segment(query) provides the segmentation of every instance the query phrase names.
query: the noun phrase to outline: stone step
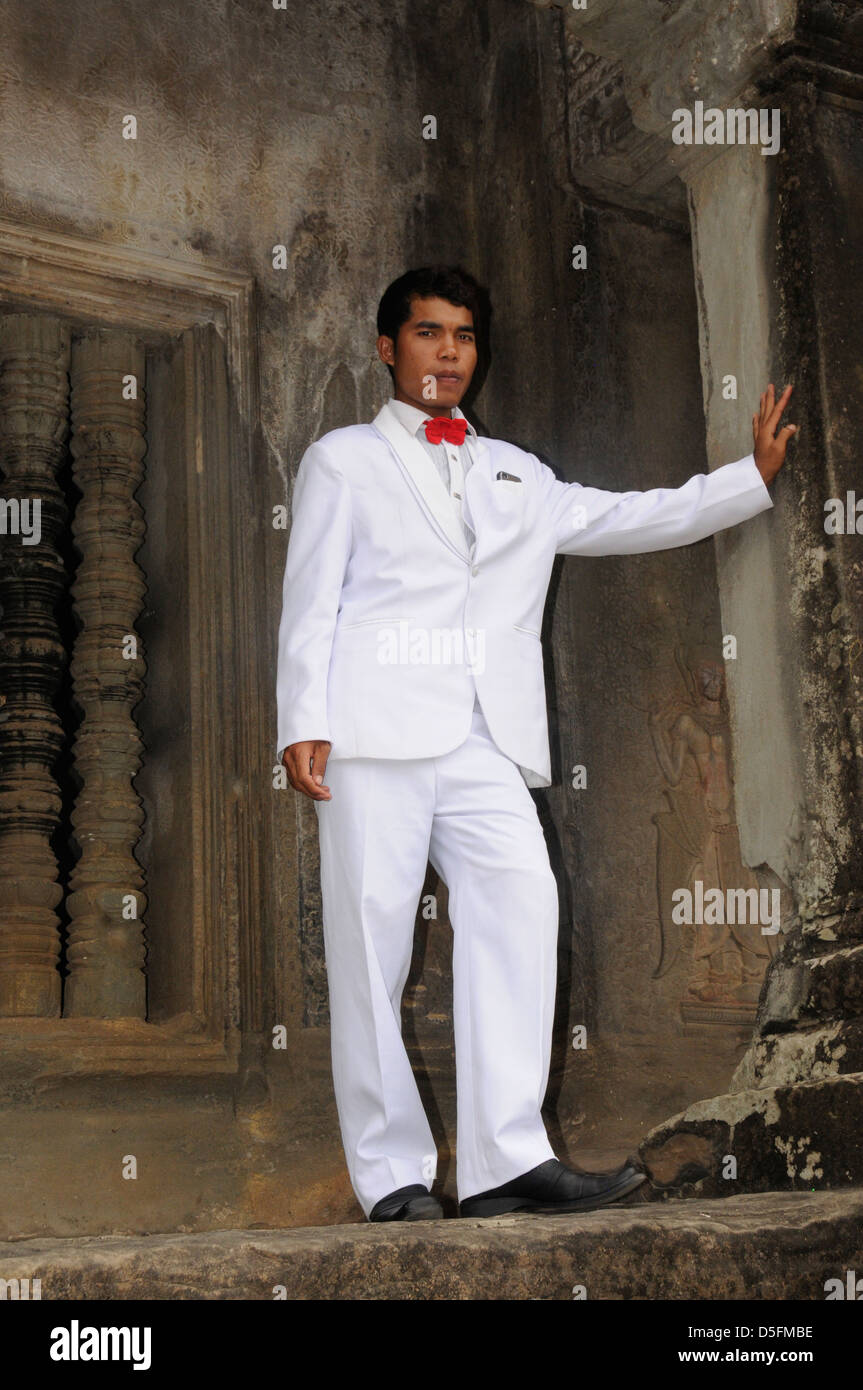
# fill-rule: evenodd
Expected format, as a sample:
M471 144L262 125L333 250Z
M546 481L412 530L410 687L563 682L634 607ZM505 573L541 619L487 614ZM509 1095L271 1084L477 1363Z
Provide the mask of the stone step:
M863 1014L863 945L845 947L831 953L807 960L808 985L804 1012L821 1017L846 1017Z
M851 1019L783 1033L769 1034L753 1040L732 1079L732 1089L741 1091L768 1085L779 1086L824 1079L831 1076L863 1073L863 1019Z
M863 1276L863 1190L774 1192L715 1200L632 1202L585 1214L544 1217L519 1214L484 1220L452 1219L433 1222L346 1225L286 1230L236 1230L129 1237L40 1238L0 1244L0 1280L41 1280L41 1300L271 1300L280 1295L292 1300L571 1300L583 1290L588 1299L688 1299L825 1300L825 1282Z
M811 949L816 950L832 945L843 945L863 942L863 910L851 904L847 904L840 910L809 919L801 924L802 939Z
M759 1015L759 1026L762 1033L818 1019L840 1019L863 1015L863 945L848 946L816 956L804 957L795 961L790 959L770 975L764 1003Z
M639 1156L656 1188L681 1194L722 1197L730 1191L759 1192L785 1189L863 1187L863 1072L804 1083L756 1088L721 1095L697 1102L651 1131L639 1147Z

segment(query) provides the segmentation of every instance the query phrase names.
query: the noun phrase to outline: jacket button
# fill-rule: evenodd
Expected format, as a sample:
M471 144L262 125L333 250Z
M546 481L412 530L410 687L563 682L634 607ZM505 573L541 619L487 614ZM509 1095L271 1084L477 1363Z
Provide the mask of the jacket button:
M476 565L472 565L471 572L472 576L476 576L479 571L479 567Z

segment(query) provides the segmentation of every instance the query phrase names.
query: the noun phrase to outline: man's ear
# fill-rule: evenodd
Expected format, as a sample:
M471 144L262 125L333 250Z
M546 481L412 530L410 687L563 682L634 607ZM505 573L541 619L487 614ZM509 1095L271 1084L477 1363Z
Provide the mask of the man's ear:
M395 351L395 346L392 338L386 335L380 335L377 340L377 349L380 360L389 366L394 365Z

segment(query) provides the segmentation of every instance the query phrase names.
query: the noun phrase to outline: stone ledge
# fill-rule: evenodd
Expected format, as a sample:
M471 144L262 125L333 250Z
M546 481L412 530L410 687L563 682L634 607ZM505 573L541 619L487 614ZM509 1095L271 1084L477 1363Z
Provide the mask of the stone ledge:
M41 1279L42 1300L273 1300L273 1287L283 1284L291 1300L572 1300L574 1285L584 1285L589 1299L622 1300L739 1299L824 1301L826 1279L844 1279L849 1268L863 1275L863 1188L814 1192L768 1193L699 1201L674 1200L551 1217L515 1215L491 1219L306 1228L284 1231L228 1230L201 1233L30 1240L0 1243L0 1278Z

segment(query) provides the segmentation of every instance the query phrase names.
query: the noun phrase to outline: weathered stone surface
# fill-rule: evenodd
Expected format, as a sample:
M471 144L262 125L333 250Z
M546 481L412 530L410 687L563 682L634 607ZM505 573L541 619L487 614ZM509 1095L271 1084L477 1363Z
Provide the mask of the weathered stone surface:
M807 962L808 984L806 1002L807 1011L822 1017L831 1015L848 1017L863 1012L863 946L837 951Z
M816 1026L807 1030L770 1034L753 1041L731 1081L732 1090L746 1090L766 1084L764 1079L769 1076L776 1085L789 1085L799 1081L817 1081L830 1076L863 1073L863 1021L855 1019Z
M857 1074L812 1082L734 1092L699 1102L650 1132L638 1152L655 1186L679 1193L721 1197L732 1191L762 1192L828 1186L863 1185L863 1149L859 1137L863 1129L863 1075ZM725 1175L731 1172L729 1160L734 1159L733 1177Z
M798 932L787 944L780 956L772 964L758 1017L759 1030L763 1034L772 1030L819 1020L851 1018L863 1013L863 946L846 946L834 951L824 950L817 956L804 955L806 944Z
M821 915L801 921L802 940L808 945L824 946L850 944L863 941L863 912L857 910L854 896L850 894L846 911L832 910L835 905L828 902L822 905L824 910Z
M756 1020L758 1030L763 1033L792 1026L801 1018L806 1002L808 979L802 943L798 934L785 941L779 954L772 962L768 970Z
M714 1161L714 1145L710 1133L690 1130L672 1133L652 1154L650 1171L653 1182L659 1187L666 1187L688 1181L697 1181L710 1172Z
M847 1269L860 1269L863 1246L863 1190L734 1197L712 1202L668 1201L660 1205L611 1208L578 1216L533 1217L523 1214L489 1219L312 1228L295 1231L232 1230L199 1234L27 1241L0 1245L0 1278L41 1279L41 1299L143 1299L270 1300L278 1296L303 1300L571 1300L580 1285L589 1299L822 1300L826 1279L845 1279Z

